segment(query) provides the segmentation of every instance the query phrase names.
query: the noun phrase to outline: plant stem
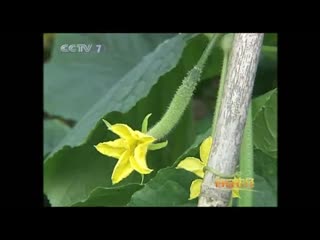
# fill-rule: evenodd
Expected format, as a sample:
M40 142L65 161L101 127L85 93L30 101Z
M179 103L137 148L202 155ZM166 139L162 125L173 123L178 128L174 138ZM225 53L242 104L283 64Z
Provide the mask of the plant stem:
M262 46L262 51L264 52L277 53L277 47L273 46Z
M211 148L208 162L208 166L220 173L230 175L234 174L238 163L243 133L245 127L248 110L249 105L251 101L253 86L259 60L260 52L264 34L262 33L236 33L234 37L232 49L230 55L224 90L217 122L213 144ZM216 188L214 184L217 176L209 171L206 171L202 183L198 206L227 206L230 201L231 191L226 191L223 189Z
M241 178L253 178L254 176L254 171L253 150L253 143L252 122L252 116L251 103L248 110L248 114L241 146L240 153L240 170ZM251 191L240 190L240 194L241 198L239 200L238 205L241 206L252 206L253 204L253 192Z
M218 117L219 111L220 111L222 96L224 90L225 80L227 72L228 64L229 57L233 41L233 34L227 34L223 36L221 43L221 47L223 51L224 56L223 58L223 62L221 74L221 78L220 79L218 92L214 114L212 126L212 135L214 138L215 134Z
M226 76L228 63L229 52L225 52L224 50L224 54L222 70L219 86L218 93L215 107L214 114L213 122L212 127L212 132L211 136L215 136L215 132L218 118L218 114L220 110L221 104L222 95Z
M200 80L201 73L205 63L213 48L220 34L216 34L210 41L203 53L198 62L189 72L178 89L166 112L158 123L148 131L148 134L158 139L165 137L174 127L178 123L189 103L192 97L194 91L197 85Z

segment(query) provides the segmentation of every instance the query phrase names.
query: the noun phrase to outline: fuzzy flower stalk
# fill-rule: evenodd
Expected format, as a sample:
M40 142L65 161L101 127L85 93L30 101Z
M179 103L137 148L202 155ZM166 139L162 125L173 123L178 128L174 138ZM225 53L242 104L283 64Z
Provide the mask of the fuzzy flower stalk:
M220 34L215 34L211 39L198 62L188 73L184 79L181 85L178 89L176 93L167 110L160 121L153 127L149 130L148 134L157 138L160 139L166 136L174 127L179 121L190 102L194 91L197 85L200 80L202 70L211 52L211 51L215 44Z

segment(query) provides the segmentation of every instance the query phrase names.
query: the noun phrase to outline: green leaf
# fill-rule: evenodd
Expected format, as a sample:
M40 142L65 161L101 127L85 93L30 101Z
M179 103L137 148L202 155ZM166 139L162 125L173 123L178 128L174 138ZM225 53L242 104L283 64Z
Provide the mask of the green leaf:
M99 186L102 187L112 187L111 175L117 160L112 158L107 157L97 152L93 145L86 144L80 147L65 147L46 161L44 165L44 190L52 206L70 206L78 202L83 201L88 198L92 190ZM139 183L141 179L140 175L134 172L127 178L115 186L121 186L130 183ZM111 133L105 135L110 137Z
M143 57L152 51L157 46L173 34L56 34L54 47L51 60L44 67L44 107L47 112L53 115L58 115L68 119L79 120L101 97L110 94L114 97L113 86L119 82L121 78L141 61ZM80 52L70 53L62 52L60 48L66 44L92 44L92 48L90 52ZM99 54L97 45L102 45ZM130 84L127 89L130 90Z
M254 168L256 173L261 176L265 178L265 179L272 188L275 193L277 192L277 159L272 158L268 155L264 153L260 150L259 149L255 149L254 154Z
M138 190L142 188L142 185L136 184L128 184L128 185L117 187L109 188L105 188L99 187L93 190L90 195L87 199L81 202L71 205L74 207L89 207L106 206L104 207L113 206L123 206L127 204L130 200L132 194Z
M253 99L252 108L253 119L255 119L257 115L264 107L264 106L268 100L272 97L277 90L278 89L274 89L266 93L265 94L260 96Z
M72 130L53 152L55 152L63 147L64 145L75 146L83 143L90 132L99 120L108 113L113 111L126 112L132 108L140 99L147 96L150 90L160 77L171 70L176 66L188 39L192 38L192 35L180 34L162 43L154 51L143 58L141 62L113 85L109 90L106 95L101 98L85 115Z
M253 108L253 122L254 144L255 148L254 153L254 168L257 175L255 177L255 188L258 192L254 192L254 206L277 206L277 88L259 97L254 99L252 104Z
M44 120L44 133L43 131L44 137L44 141L43 152L44 156L54 149L54 148L65 135L69 132L70 128L70 127L61 121L56 119L52 119L48 120Z
M255 80L253 91L253 97L259 96L273 89L274 89L274 82L277 81L277 47L271 47L267 46L269 47L263 47L260 55L259 62L256 75Z
M276 206L277 206L277 196L276 192L272 189L271 185L262 177L258 175L255 175L254 182L254 190L257 192L254 192L253 197L253 206L259 207Z
M277 156L277 89L274 90L253 100L253 124L254 142L254 146L275 159Z
M197 178L194 174L181 169L169 168L161 169L154 178L149 181L142 189L138 191L133 194L128 206L185 206L183 205L191 206L196 205L197 200L191 201L188 200L190 192L189 191L191 182Z

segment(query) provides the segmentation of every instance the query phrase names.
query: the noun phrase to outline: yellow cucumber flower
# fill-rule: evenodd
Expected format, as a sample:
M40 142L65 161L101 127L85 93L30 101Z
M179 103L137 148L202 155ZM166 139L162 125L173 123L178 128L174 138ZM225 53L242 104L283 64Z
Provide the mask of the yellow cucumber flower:
M201 178L193 181L190 187L190 193L189 200L196 198L200 195L201 185L203 180L202 180L204 176L204 167L207 165L211 148L212 142L212 137L207 137L202 143L200 147L200 159L192 157L188 157L183 160L178 164L177 169L184 169L188 171L192 172ZM233 188L232 191L232 197L235 198L240 198L239 192L239 188Z
M113 185L119 182L130 175L134 170L142 174L149 174L154 170L148 168L146 160L147 150L154 150L162 148L167 145L167 141L162 143L151 144L157 140L153 137L144 133L147 128L147 121L151 114L149 114L145 119L142 126L143 132L131 129L128 125L124 124L116 124L112 125L103 119L109 130L118 135L120 138L113 141L103 142L94 146L101 154L118 159L118 161L114 168L111 178Z
M194 173L201 178L201 179L197 179L192 182L190 189L190 195L189 200L199 197L201 186L203 180L202 179L204 176L204 168L207 164L211 147L212 143L212 137L207 137L202 143L200 147L200 159L192 157L188 157L183 160L178 164L177 168L184 169L186 170Z

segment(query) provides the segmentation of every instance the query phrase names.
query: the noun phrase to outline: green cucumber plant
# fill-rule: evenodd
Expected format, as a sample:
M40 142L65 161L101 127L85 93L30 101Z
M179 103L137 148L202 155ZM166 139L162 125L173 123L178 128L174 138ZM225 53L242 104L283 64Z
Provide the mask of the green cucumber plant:
M203 170L216 171L206 166L207 156L211 146L206 139L216 131L217 120L234 34L65 34L55 34L51 57L44 65L45 110L44 127L44 192L51 206L197 206L198 200L194 191L199 191L200 184L196 177L203 176ZM277 93L276 84L277 54L277 34L265 34L250 107L241 148L239 170L235 176L224 176L234 183L246 178L254 179L251 190L233 187L231 206L277 206ZM104 51L84 53L62 53L60 47L65 44L72 44L79 41L89 44L96 44L104 46ZM195 119L196 112L200 110L193 107L195 96L204 99L204 91L212 95L203 119ZM217 77L220 81L218 90L213 88L212 84ZM76 122L75 126L69 125L70 121Z

